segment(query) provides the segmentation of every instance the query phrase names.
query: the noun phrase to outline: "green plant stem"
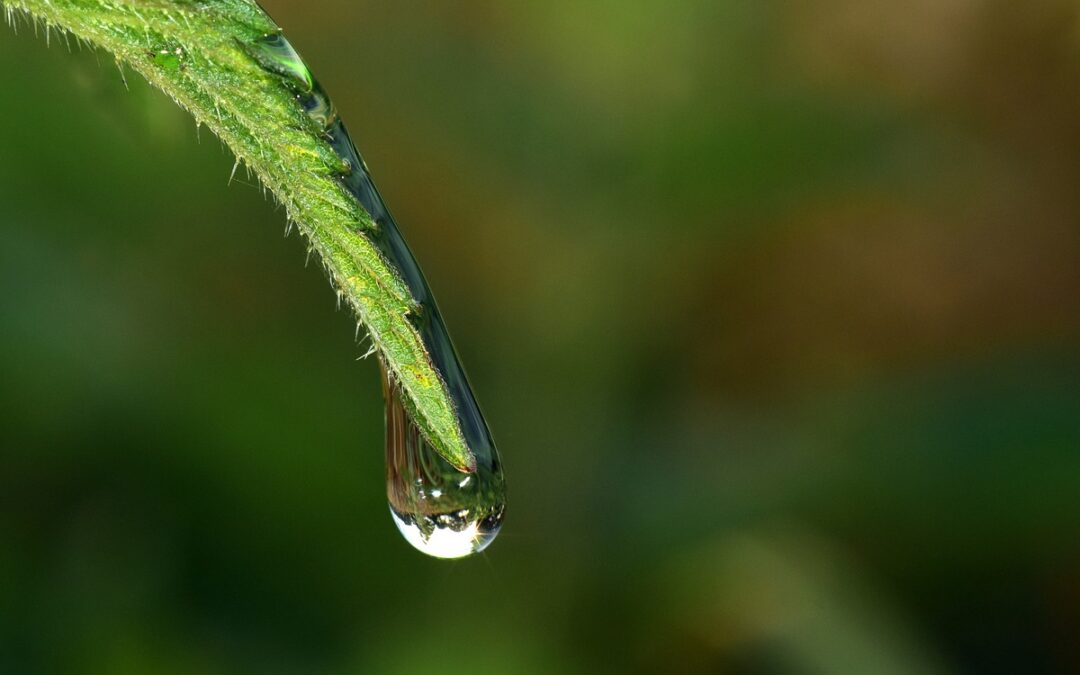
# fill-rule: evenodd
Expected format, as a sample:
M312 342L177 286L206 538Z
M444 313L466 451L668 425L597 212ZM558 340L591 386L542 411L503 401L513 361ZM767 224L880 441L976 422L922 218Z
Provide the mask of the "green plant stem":
M472 455L464 440L451 398L420 337L407 318L419 307L397 271L383 258L367 236L375 227L369 215L338 181L337 176L348 169L322 136L322 130L306 115L280 76L261 67L245 50L245 46L280 30L256 3L249 0L0 0L10 24L16 25L23 15L48 39L76 39L112 53L120 64L136 71L191 113L197 122L210 128L279 200L325 266L333 284L367 330L375 348L410 400L416 423L433 447L454 466L464 471L472 462Z

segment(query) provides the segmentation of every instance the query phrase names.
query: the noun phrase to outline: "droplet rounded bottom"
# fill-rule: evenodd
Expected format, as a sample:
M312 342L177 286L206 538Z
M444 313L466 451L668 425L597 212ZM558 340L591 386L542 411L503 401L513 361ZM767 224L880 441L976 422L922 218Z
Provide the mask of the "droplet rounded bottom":
M397 513L391 506L390 511L395 524L407 542L420 551L435 558L450 559L461 558L484 550L496 537L501 526L501 511L497 516L484 519L473 518L466 508L454 513L442 514L435 516L417 516Z

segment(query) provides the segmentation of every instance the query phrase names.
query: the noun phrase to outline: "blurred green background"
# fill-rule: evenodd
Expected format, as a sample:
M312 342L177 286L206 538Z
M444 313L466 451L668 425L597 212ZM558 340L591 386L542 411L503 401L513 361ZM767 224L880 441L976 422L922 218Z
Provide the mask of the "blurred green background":
M1080 673L1080 5L1073 0L579 1L264 1L335 99L431 281L504 456L511 496L502 536L482 557L448 564L420 556L399 537L387 513L382 474L382 408L375 361L359 361L351 322L297 236L283 237L284 216L246 179L227 186L231 155L134 74L127 92L110 57L0 30L0 673L853 673Z

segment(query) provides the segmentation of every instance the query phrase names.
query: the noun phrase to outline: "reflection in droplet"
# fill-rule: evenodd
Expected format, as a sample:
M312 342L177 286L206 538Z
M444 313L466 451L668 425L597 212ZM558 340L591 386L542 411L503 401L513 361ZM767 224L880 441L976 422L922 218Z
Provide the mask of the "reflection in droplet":
M406 540L421 552L440 558L458 558L483 550L498 534L505 513L505 483L498 454L493 450L477 455L477 470L469 474L461 473L435 452L425 440L402 404L396 384L383 366L381 370L386 402L386 443L387 495L394 522Z

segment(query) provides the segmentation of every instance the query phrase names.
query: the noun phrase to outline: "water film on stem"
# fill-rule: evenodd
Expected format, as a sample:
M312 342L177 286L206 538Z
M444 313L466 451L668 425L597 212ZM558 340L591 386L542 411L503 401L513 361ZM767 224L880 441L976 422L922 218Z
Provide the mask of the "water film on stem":
M405 282L418 306L408 317L419 334L433 365L447 387L465 440L475 462L465 470L457 469L435 451L425 438L402 399L403 393L380 359L386 407L386 435L387 493L392 518L406 540L421 552L440 558L459 558L483 550L498 534L505 512L505 483L500 458L430 289L418 265L333 104L291 44L280 32L267 35L244 48L263 68L280 76L296 97L297 101L338 155L346 169L338 176L342 185L370 215L377 227L363 232Z

